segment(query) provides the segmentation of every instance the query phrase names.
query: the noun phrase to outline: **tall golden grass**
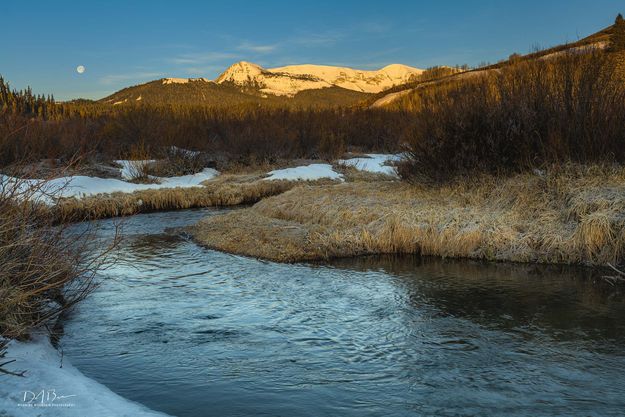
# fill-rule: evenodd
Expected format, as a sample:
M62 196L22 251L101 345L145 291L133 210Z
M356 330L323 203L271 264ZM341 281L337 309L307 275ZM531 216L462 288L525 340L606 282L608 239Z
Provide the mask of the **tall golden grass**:
M262 200L253 207L205 219L191 231L200 244L221 250L277 261L290 262L383 253L408 253L502 261L601 265L623 261L625 251L625 168L608 166L583 166L570 164L562 167L553 166L545 173L525 173L506 178L485 175L436 187L418 186L397 182L358 182L316 187L310 186L297 187L283 194Z
M221 207L250 204L255 203L266 197L283 193L298 184L293 181L263 181L259 175L250 174L248 175L221 175L217 178L206 182L201 186L190 188L179 188L144 190L131 193L119 193L105 194L83 198L63 198L51 210L52 216L60 221L80 221L125 216L149 212L208 207ZM329 183L328 181L320 180L317 184Z

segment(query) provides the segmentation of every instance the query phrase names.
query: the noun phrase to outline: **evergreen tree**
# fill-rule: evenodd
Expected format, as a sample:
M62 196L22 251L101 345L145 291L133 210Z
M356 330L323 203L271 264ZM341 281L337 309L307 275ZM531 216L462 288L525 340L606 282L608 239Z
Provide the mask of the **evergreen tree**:
M611 46L614 51L625 51L625 20L620 12L615 21L614 30L613 32Z

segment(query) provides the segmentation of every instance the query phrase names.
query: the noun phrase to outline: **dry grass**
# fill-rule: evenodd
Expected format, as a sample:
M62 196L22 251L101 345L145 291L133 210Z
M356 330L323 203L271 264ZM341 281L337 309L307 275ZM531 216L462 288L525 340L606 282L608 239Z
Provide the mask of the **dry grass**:
M625 168L571 165L551 169L545 174L520 174L509 178L486 176L437 187L420 187L398 182L354 182L320 187L308 186L297 187L281 195L263 200L253 207L205 219L192 231L198 243L217 249L272 260L287 262L382 253L407 253L504 261L577 264L604 264L623 260L625 251Z
M293 181L263 181L257 173L246 175L222 175L197 187L147 190L130 193L119 193L107 194L84 198L70 198L62 199L54 208L54 217L65 220L75 220L96 219L131 215L140 213L193 208L208 207L230 206L255 203L266 197L283 193L298 184ZM321 181L313 182L319 184L326 184L330 181Z

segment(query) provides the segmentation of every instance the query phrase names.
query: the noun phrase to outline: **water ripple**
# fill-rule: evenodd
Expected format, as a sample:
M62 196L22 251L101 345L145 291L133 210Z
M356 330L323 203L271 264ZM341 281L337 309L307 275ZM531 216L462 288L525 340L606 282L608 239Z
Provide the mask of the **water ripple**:
M127 238L119 252L120 262L101 275L102 287L68 319L62 344L66 355L80 370L122 395L172 415L185 417L209 415L362 416L448 415L619 415L625 407L622 388L625 384L625 303L621 294L607 293L593 284L585 270L560 267L545 268L399 257L341 260L329 265L281 265L205 250L162 226L181 227L217 210L202 210L134 216L125 222ZM102 239L110 238L111 221L102 221Z

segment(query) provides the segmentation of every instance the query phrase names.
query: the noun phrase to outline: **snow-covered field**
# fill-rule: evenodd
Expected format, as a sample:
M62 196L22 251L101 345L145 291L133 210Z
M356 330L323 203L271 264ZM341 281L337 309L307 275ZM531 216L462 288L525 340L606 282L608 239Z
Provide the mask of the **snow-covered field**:
M166 415L153 411L139 404L119 396L106 387L86 377L75 368L54 349L46 337L41 336L28 343L14 341L10 342L5 360L16 360L6 368L13 371L26 371L25 378L0 374L0 416L23 417L58 417L162 417Z
M401 159L401 155L383 154L368 154L367 157L363 157L340 160L338 162L344 165L351 166L359 170L376 173L380 173L392 176L396 176L396 170L394 166L384 165L388 162L396 162Z

